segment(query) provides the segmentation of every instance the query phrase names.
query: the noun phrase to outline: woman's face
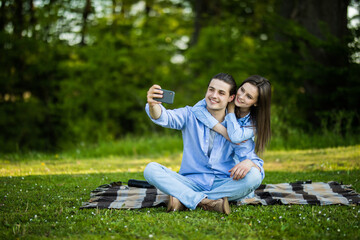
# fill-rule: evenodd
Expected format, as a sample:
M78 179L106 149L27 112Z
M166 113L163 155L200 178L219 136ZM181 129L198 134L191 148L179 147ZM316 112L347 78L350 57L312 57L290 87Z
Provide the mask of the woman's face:
M243 110L249 110L251 106L252 106L257 103L259 93L258 88L258 87L253 85L253 84L247 82L247 83L244 84L238 89L236 97L234 102L236 106L242 109Z

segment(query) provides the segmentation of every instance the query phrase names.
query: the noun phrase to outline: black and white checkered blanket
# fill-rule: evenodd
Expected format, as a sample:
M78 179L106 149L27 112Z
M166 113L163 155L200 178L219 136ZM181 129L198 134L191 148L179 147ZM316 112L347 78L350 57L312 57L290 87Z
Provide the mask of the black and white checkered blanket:
M304 204L329 205L334 204L351 205L360 203L360 195L352 189L350 185L343 185L336 182L314 182L309 181L305 182L287 183L261 185L255 192L255 197L235 202L234 203L238 205L253 204L269 205L280 204ZM100 186L91 192L89 201L82 204L81 208L103 208L126 209L134 209L159 206L164 206L168 203L169 196L157 189L152 187L148 188L130 187L120 182L115 182Z

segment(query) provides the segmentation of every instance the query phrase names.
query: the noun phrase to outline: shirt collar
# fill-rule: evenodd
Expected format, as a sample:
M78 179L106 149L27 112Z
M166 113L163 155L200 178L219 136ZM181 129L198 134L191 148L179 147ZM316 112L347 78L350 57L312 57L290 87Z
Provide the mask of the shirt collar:
M249 121L250 117L250 111L247 115L242 118L238 119L238 121L242 122L240 123L244 123L248 121Z

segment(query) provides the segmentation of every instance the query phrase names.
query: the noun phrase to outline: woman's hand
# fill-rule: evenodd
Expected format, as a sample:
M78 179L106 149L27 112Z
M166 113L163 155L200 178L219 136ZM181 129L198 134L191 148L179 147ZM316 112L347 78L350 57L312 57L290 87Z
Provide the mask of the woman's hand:
M235 104L233 100L232 102L228 103L227 107L228 113L235 113Z
M238 180L244 178L248 172L249 172L252 167L255 167L259 169L259 171L260 171L259 167L252 162L251 160L247 159L237 164L231 169L228 171L231 172L230 177L234 179L234 180Z

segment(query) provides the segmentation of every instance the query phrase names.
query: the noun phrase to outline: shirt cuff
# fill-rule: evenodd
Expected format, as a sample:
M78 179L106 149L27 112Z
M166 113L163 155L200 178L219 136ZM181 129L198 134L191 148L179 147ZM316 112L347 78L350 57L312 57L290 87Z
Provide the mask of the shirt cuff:
M165 107L163 107L160 103L159 105L161 108L161 114L159 118L157 119L153 119L150 114L149 106L148 102L145 107L145 110L151 121L152 121L157 124L161 124L160 125L166 122L166 114L163 113L166 111Z

